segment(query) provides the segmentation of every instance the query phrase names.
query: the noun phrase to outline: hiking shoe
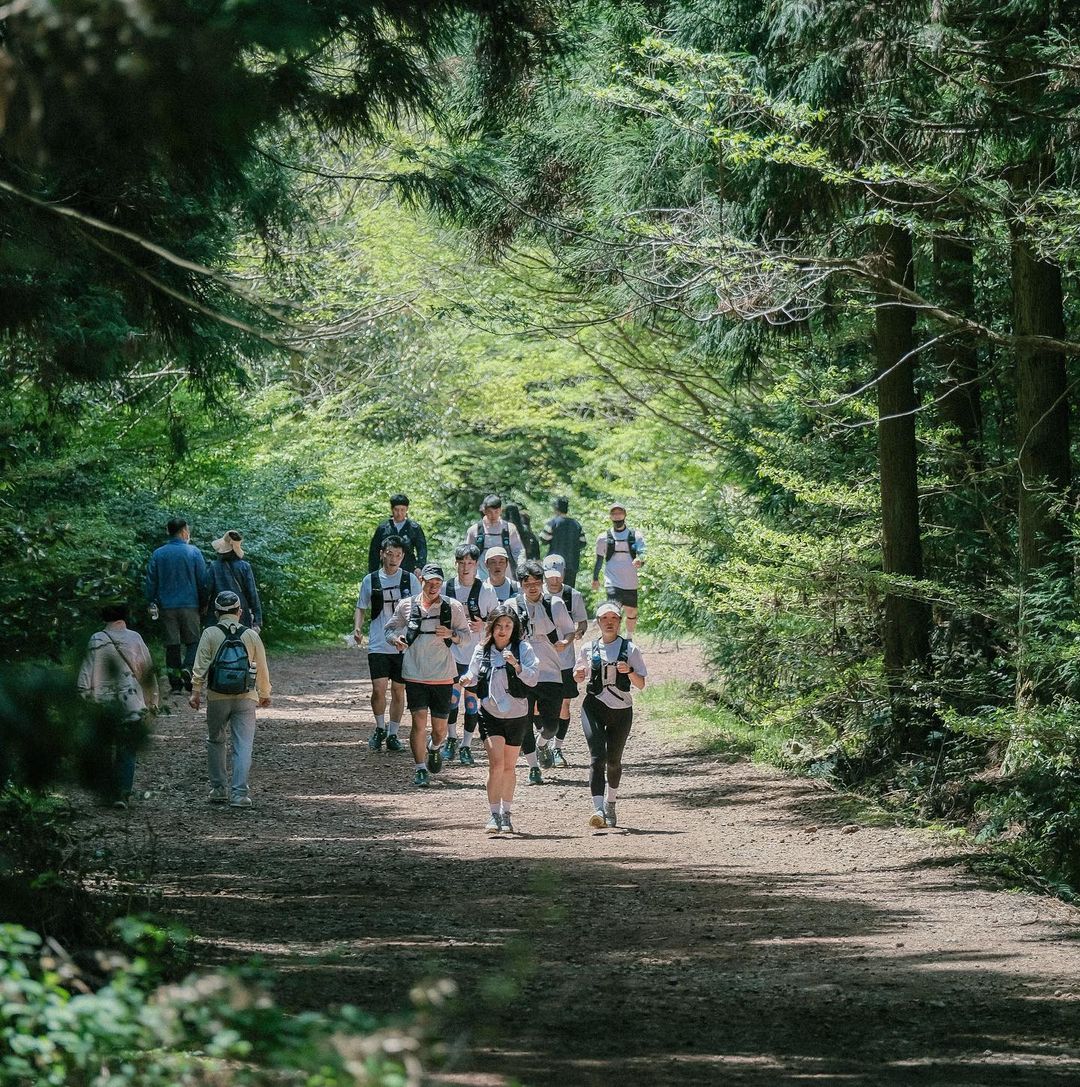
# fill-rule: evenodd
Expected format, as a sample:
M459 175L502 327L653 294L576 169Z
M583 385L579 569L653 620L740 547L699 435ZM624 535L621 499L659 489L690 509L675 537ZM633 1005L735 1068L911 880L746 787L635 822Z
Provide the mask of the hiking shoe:
M183 689L187 692L192 692L193 688L192 672L188 669L183 669L181 673L181 678Z
M427 765L431 773L438 774L441 770L443 766L443 757L441 749L437 748L433 748L428 751L427 758Z
M128 809L129 802L126 797L119 797L113 801L112 805L113 809L124 810Z
M229 799L229 806L233 808L251 808L253 803L249 795L235 795Z
M485 826L486 833L490 836L498 835L503 828L500 815L493 813L490 817Z
M615 802L605 803L603 815L605 826L609 828L617 828L617 822Z
M530 768L528 775L528 785L543 785L543 779L541 771L538 765Z
M537 747L537 758L539 763L542 768L549 769L554 765L554 760L553 751L550 744Z
M565 757L561 748L555 748L552 754L554 767L561 768L568 768L569 766L567 759Z
M511 814L507 812L503 812L501 815L501 825L502 833L506 835L513 835L515 832L512 823Z
M459 744L459 740L455 737L448 737L442 749L442 754L445 760L450 761L453 759L458 750Z
M460 765L470 767L475 766L475 760L470 746L462 746L459 750L458 758Z
M368 746L371 751L375 752L381 750L383 743L387 738L387 734L385 729L377 726L369 740Z
M182 693L184 689L182 680L178 678L169 677L170 693L174 695Z
M604 811L599 809L595 809L589 819L589 826L596 829L601 829L605 828L606 824Z
M385 742L387 751L398 752L402 750L403 746L399 738L396 734L388 734Z
M427 770L423 768L418 768L414 774L413 783L415 786L422 787L429 787L429 775Z
M208 802L214 804L223 804L227 802L227 792L224 786L219 787L211 787L207 799Z

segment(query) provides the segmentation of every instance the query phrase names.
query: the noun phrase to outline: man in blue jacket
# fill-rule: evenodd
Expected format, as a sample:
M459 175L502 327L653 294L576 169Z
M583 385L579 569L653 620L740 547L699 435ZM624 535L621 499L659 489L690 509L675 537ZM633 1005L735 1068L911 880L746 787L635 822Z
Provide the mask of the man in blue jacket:
M169 540L154 551L149 562L146 580L146 597L151 606L151 615L157 609L163 624L166 655L166 668L172 693L192 689L191 675L201 631L200 616L208 600L208 570L202 553L190 543L190 529L185 519L175 518L168 522Z

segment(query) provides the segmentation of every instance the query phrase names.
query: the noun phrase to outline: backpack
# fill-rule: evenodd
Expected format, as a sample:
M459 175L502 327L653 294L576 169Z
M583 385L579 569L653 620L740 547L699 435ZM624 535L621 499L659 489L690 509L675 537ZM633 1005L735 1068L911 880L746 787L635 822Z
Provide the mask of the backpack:
M628 536L626 542L631 560L637 558L637 551L638 547L635 529L627 528ZM616 552L616 544L625 541L616 541L613 531L609 528L607 531L607 544L606 561L610 562Z
M382 614L387 602L383 589L390 589L394 586L383 586L380 575L380 569L371 573L371 615L373 619L377 616ZM411 579L402 566L399 570L399 596L401 600L411 595Z
M479 701L488 697L490 688L490 679L493 670L491 660L491 642L484 647L475 691ZM508 693L514 698L527 698L528 694L526 686L515 671L511 667L505 666ZM509 647L513 655L520 663L520 641L513 641Z
M602 659L600 647L602 642L598 639L592 642L591 649L591 675L585 690L590 694L599 696L607 685L604 681L604 666L606 662ZM629 675L616 672L615 677L614 687L621 691L629 691L631 687ZM618 656L615 664L628 661L628 639L622 638Z
M511 568L513 568L513 561L510 541L509 524L504 519L501 534L501 543L510 558ZM485 539L484 520L482 519L476 523L476 534L475 545L481 553L482 557L485 549Z
M420 634L424 633L421 628L423 620L421 613L420 599L414 597L404 638L406 644L411 646ZM449 600L444 597L440 597L440 605L439 622L441 626L452 627L453 613ZM445 637L444 641L447 646L452 646L452 639Z
M207 685L209 690L222 695L242 695L253 689L255 685L255 666L250 657L242 635L248 628L240 624L233 630L220 623L216 625L225 635L207 671Z
M477 620L482 618L478 601L483 587L479 578L475 578L464 605L467 611L470 620ZM456 578L451 578L446 582L444 594L447 598L456 598L457 582Z

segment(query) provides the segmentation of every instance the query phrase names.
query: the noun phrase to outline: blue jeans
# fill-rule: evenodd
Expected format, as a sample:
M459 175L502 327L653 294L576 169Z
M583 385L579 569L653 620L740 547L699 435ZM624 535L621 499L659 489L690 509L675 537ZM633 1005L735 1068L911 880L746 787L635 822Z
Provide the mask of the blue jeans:
M230 798L248 796L248 782L256 725L256 701L246 697L212 699L207 701L208 751L208 769L211 788L222 788L226 787L226 731L228 731L232 762Z

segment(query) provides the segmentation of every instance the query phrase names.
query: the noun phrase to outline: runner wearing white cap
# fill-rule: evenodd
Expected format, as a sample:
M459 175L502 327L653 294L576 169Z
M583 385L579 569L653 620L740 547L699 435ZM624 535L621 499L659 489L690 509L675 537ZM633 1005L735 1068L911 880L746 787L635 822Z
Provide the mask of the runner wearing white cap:
M509 576L509 556L506 550L499 545L488 549L486 553L488 566L487 578L484 582L484 587L494 592L499 602L503 603L520 592L520 584Z
M622 774L622 755L632 727L631 688L643 689L646 681L646 666L640 650L629 639L620 636L621 610L614 602L604 602L597 608L596 615L602 636L580 648L574 673L576 682L588 681L582 707L582 725L591 755L590 789L594 808L588 824L595 828L614 828L617 824L615 804Z
M553 766L564 767L568 765L563 752L563 746L569 729L571 701L579 694L573 675L576 656L575 642L585 635L588 625L588 616L582 594L572 587L564 584L564 560L559 554L550 554L543 560L544 574L544 595L546 599L561 598L575 624L575 629L570 641L560 654L563 688L563 696L558 729L553 744Z
M626 507L620 502L613 502L609 508L611 527L597 537L592 589L598 592L600 571L604 569L604 584L607 600L620 604L625 617L627 633L631 635L635 632L638 613L638 572L643 563L645 540L641 531L629 528L626 522Z

